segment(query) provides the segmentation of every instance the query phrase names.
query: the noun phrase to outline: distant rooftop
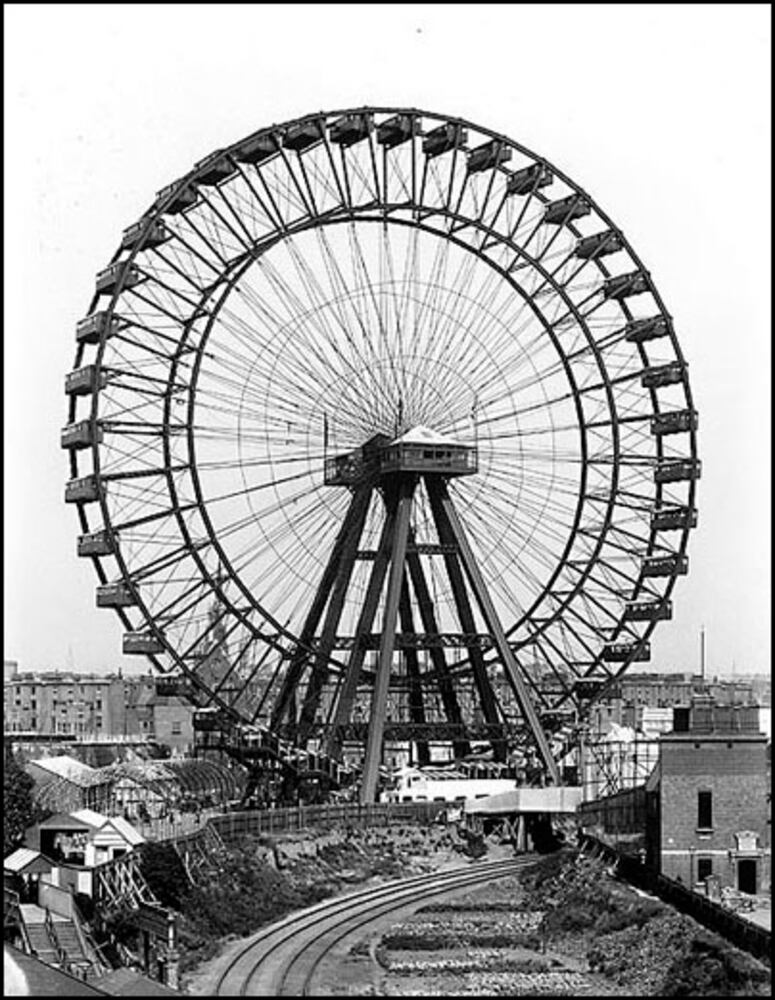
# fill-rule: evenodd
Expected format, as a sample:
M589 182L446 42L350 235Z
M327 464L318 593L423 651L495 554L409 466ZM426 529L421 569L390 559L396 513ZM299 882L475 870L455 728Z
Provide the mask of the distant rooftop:
M75 670L51 670L49 671L25 671L16 673L12 679L6 680L6 684L16 684L26 681L33 681L37 683L73 684L96 683L106 683L117 680L125 682L152 681L156 678L151 672L126 674L119 671L115 671L107 673L87 672L79 672Z

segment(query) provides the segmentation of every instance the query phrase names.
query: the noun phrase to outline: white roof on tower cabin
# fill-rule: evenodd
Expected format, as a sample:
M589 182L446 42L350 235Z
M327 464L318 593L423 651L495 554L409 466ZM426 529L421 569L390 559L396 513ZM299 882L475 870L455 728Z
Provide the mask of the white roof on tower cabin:
M392 444L406 443L412 444L445 445L459 447L467 447L451 437L435 431L423 425L417 425L404 433L404 434L394 440Z

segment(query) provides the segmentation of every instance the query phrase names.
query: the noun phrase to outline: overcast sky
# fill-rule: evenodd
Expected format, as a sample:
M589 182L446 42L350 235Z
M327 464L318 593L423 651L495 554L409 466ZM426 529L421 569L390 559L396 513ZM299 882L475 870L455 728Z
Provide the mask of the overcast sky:
M266 125L317 110L368 104L410 106L457 115L504 133L553 162L582 186L621 227L653 277L676 324L700 418L699 447L704 469L698 492L699 527L690 540L690 573L674 588L674 618L654 630L651 669L697 669L700 625L706 625L708 669L713 672L770 670L770 8L768 4L642 5L336 5L6 4L5 369L5 657L19 660L22 669L146 667L120 653L122 626L115 614L95 609L93 567L74 555L78 525L74 508L62 503L68 465L58 435L67 418L63 382L75 356L74 324L87 311L96 272L109 261L124 229L148 207L156 191L210 152Z

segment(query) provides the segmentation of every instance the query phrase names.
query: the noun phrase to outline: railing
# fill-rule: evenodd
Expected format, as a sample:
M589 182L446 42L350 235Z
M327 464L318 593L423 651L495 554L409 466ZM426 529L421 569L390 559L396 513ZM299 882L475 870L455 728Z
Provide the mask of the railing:
M4 894L4 932L7 936L11 928L15 929L20 936L25 953L30 954L34 952L27 927L23 919L20 907L20 899L19 894L6 888Z
M71 921L83 958L75 960L69 958L70 970L83 978L88 977L88 973L93 969L98 973L102 967L106 972L112 968L99 952L96 944L87 933L83 925L83 919L75 902L72 887L66 889L41 880L39 884L38 893L39 905Z
M70 971L70 968L67 954L59 942L52 917L48 907L44 907L44 924L48 937L53 945L57 960L57 964L65 971Z
M741 917L720 904L649 868L634 857L620 854L611 846L587 834L581 834L581 843L617 861L617 870L622 877L639 888L650 891L682 912L690 916L705 927L721 935L735 945L752 954L769 965L771 961L771 932Z
M15 926L21 927L23 936L27 933L23 927L23 921L21 920L20 897L19 893L4 885L4 928Z

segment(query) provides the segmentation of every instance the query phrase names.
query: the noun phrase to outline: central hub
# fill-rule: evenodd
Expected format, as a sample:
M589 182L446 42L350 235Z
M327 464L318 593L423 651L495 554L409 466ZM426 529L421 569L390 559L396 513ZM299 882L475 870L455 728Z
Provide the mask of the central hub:
M324 472L324 485L352 487L371 480L375 481L399 473L432 474L454 477L474 474L478 469L476 447L464 444L419 424L392 440L384 434L378 434L371 438L360 448L325 459Z

